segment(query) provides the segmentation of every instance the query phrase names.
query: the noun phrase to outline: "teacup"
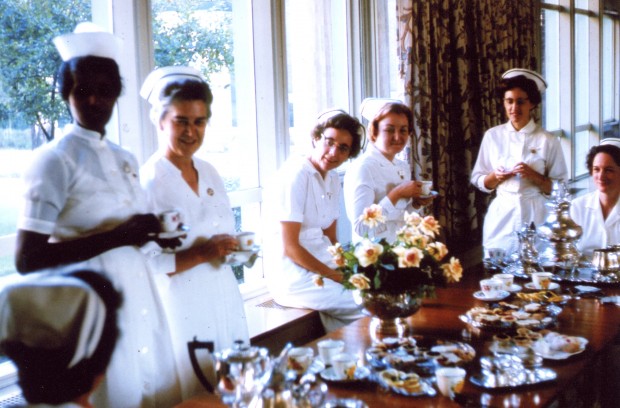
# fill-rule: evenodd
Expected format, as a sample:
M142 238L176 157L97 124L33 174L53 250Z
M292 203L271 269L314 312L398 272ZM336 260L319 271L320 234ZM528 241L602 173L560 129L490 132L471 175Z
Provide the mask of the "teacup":
M503 282L497 279L482 279L480 283L481 290L486 298L494 298L498 296L503 287Z
M423 196L427 196L431 194L433 183L432 181L421 181L421 193Z
M552 273L548 272L535 272L531 274L533 286L537 289L548 289L551 283L551 279L553 275Z
M314 356L314 352L312 348L308 347L296 347L289 350L287 357L287 368L296 372L299 374L303 374L307 370L311 363Z
M334 356L343 352L345 344L343 340L329 339L325 339L317 343L318 353L323 363L327 366L332 364L332 360Z
M355 355L347 353L339 353L332 357L332 362L334 377L341 380L348 379L354 379L357 366L357 358Z
M237 233L236 237L239 242L239 248L244 251L247 251L252 250L255 245L255 233L251 232L242 232L238 234Z
M499 280L503 282L503 290L509 290L512 288L514 281L514 275L505 273L500 273L502 274L494 274L492 278L495 279Z
M466 372L464 369L457 367L443 367L436 370L436 380L438 389L444 396L452 398L457 394L461 392L465 383Z
M176 231L179 227L181 223L181 214L179 210L171 209L173 210L168 210L160 213L158 217L160 222L160 227L163 232L171 232Z

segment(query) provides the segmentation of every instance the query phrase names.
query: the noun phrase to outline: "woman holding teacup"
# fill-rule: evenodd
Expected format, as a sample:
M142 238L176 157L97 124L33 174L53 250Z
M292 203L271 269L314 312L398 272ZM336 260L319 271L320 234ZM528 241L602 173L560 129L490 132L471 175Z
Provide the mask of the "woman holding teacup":
M265 207L274 210L268 227L273 230L273 239L263 240L267 246L265 255L272 258L267 276L268 287L277 303L285 306L318 310L326 331L332 331L363 316L360 307L355 304L351 291L345 290L341 283L344 275L337 268L327 248L337 242L336 234L341 190L339 176L334 170L347 160L359 153L364 129L357 119L340 110L332 110L322 114L311 133L312 149L308 155L291 157L280 169L272 191L264 195L274 201Z
M211 116L212 92L200 72L190 67L176 66L160 68L150 73L142 86L141 96L151 104L150 116L157 129L160 140L165 141L161 149L150 158L141 169L141 178L151 206L158 211L174 208L181 209L183 221L189 228L187 236L172 262L158 265L160 271L166 273L157 276L164 307L168 315L184 398L195 394L202 389L190 363L187 345L195 337L199 340L213 342L215 352L230 348L237 339L250 343L242 298L231 266L222 263L225 256L238 249L239 243L235 237L235 221L223 181L214 167L209 163L194 156L203 142L208 121ZM213 381L214 369L211 357L205 354L200 362Z
M74 121L65 127L64 136L38 149L32 166L25 174L24 208L18 220L16 267L22 273L72 264L71 268L105 271L124 299L119 315L120 336L105 378L93 396L94 405L104 407L130 407L173 406L181 401L179 384L167 322L153 278L152 270L142 247L160 232L160 224L155 214L148 214L148 204L138 178L138 163L134 156L106 138L105 128L122 89L118 60L120 40L110 33L102 32L94 25L81 23L74 32L53 39L63 61L59 71L59 91L69 106Z
M407 145L413 129L413 115L411 109L399 101L369 98L364 101L361 108L362 115L369 120L368 130L370 142L362 156L353 162L347 170L344 181L344 192L347 215L352 225L354 241L358 241L366 235L375 238L385 238L392 242L396 237L396 232L405 224L404 217L405 212L412 212L432 202L432 198L423 198L430 195L430 191L424 191L423 181L412 181L410 165L396 157ZM362 223L361 214L373 204L379 204L386 222L372 229Z
M599 145L591 148L586 159L587 167L596 187L595 191L577 198L572 203L570 209L572 219L582 227L582 235L577 244L578 248L583 254L591 259L594 250L604 248L610 245L620 244L620 138L608 138L601 141Z
M484 222L483 231L483 248L500 248L511 254L519 248L515 231L521 230L522 226L532 224L539 225L544 222L547 212L545 204L552 187L552 179L565 180L568 175L559 139L541 128L535 121L532 113L541 102L541 94L546 88L546 82L537 72L517 67L504 73L497 94L501 98L508 121L487 131L484 136L470 182L485 193L496 192L496 196L489 206Z

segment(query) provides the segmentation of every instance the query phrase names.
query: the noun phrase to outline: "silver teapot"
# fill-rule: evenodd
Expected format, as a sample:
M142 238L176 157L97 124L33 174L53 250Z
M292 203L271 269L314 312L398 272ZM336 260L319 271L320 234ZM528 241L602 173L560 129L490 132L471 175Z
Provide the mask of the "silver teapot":
M531 224L524 226L521 230L516 232L519 243L519 258L525 272L528 273L529 269L533 268L538 265L538 259L537 240L538 236L535 224L532 222Z
M196 350L203 348L213 351L213 344L209 342L203 342L195 340L188 343L190 357L195 373L202 384L208 391L217 393L225 404L235 407L247 407L252 398L262 390L262 378L269 367L270 359L268 349L246 345L240 339L234 342L233 347L213 354L215 358L216 385L211 384L206 378L213 376L203 372L196 357Z

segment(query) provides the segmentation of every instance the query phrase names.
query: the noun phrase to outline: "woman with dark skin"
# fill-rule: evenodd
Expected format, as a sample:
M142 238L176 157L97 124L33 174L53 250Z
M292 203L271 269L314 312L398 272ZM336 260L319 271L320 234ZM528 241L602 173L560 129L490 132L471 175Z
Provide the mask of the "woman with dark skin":
M115 60L118 39L109 33L88 31L81 33L77 28L75 33L57 37L55 42L63 60L59 73L61 94L69 106L74 119L64 130L64 136L38 149L32 166L25 174L25 205L18 221L16 268L23 273L70 264L89 269L106 271L115 286L125 294L126 301L119 317L123 333L114 354L105 381L95 394L96 406L172 406L180 401L179 381L176 373L169 331L152 276L152 269L142 247L157 236L160 230L158 218L148 212L148 205L138 179L139 166L134 156L105 138L105 128L122 87L118 65ZM158 252L159 247L152 242L150 252Z

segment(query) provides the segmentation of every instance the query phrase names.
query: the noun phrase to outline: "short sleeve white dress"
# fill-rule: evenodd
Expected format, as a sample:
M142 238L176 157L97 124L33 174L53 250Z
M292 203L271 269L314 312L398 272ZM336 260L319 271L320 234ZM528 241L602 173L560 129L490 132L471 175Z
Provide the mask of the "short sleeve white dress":
M64 136L38 149L32 166L25 174L24 209L18 220L18 229L49 235L52 241L60 242L111 230L135 214L148 212L146 198L140 186L137 162L133 155L94 132L75 125L67 125ZM123 295L123 303L119 316L121 335L117 344L104 381L94 392L93 401L96 406L115 407L157 407L172 406L181 401L180 386L176 371L169 330L147 258L138 247L126 246L114 249L72 267L105 271Z
M336 266L327 250L331 243L329 239L322 231L327 228L340 216L339 203L341 191L339 177L335 171L330 171L324 179L306 157L292 157L280 168L274 190L265 195L273 211L270 228L273 233L264 240L266 263L269 267L266 272L268 286L277 303L288 307L308 308L320 311L322 322L327 331L332 331L362 317L361 308L355 304L351 291L346 290L342 285L330 279L324 279L324 287L316 286L313 280L316 274L305 269L283 255L280 221L301 222L300 244L319 260L332 268Z
M195 337L199 340L213 342L215 352L232 347L235 340L241 340L246 344L250 344L243 302L235 276L230 265L204 263L172 276L157 273L156 280L170 325L177 364L184 398L190 397L203 389L192 369L186 344ZM199 195L195 193L182 177L180 170L164 157L162 152L157 152L141 167L141 179L151 205L158 212L175 208L181 211L184 222L190 229L180 249L189 247L198 240L207 239L216 234L235 234L234 218L229 199L222 180L215 168L207 162L194 157L193 161L199 177ZM205 374L213 381L212 359L203 353L197 356Z

